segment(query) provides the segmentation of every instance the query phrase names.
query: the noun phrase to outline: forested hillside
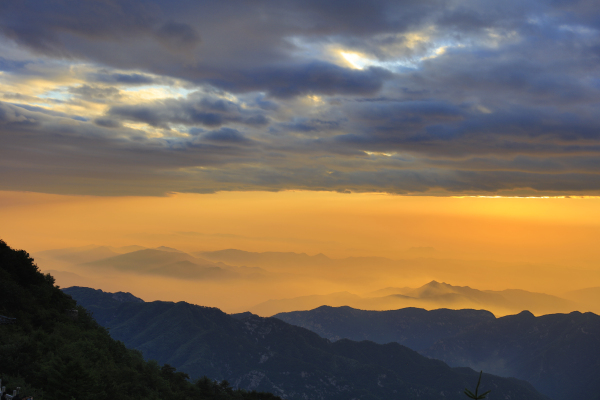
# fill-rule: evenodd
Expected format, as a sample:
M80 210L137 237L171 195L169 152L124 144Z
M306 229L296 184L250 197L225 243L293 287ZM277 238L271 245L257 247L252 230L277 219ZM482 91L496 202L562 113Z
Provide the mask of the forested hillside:
M106 329L100 326L87 311L56 286L52 276L42 274L25 251L15 251L0 239L0 315L15 320L8 320L9 324L0 324L0 379L9 392L21 386L21 394L34 396L36 400L72 399L81 400L159 399L274 400L279 398L271 394L234 390L225 382L220 383L201 378L192 383L185 374L168 365L160 366L156 361L145 361L140 352L126 348L123 343L111 338Z
M438 360L429 359L406 347L395 343L382 345L367 341L340 340L333 343L304 328L293 326L275 318L264 318L248 313L229 315L216 308L203 307L182 302L177 303L158 301L142 303L133 296L118 295L88 288L72 287L64 290L92 312L99 323L109 328L112 336L141 351L146 356L172 365L194 377L205 375L214 379L225 379L242 388L269 391L288 399L335 400L361 399L380 400L412 399L435 400L443 399L464 400L463 388L474 386L479 373L467 368L452 368ZM484 374L482 383L484 390L493 389L493 395L488 399L535 400L547 399L526 382Z

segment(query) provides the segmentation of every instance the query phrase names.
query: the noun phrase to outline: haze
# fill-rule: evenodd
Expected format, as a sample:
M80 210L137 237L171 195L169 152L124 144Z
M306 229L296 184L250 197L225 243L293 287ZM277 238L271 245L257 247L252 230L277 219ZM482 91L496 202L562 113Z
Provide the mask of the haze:
M494 307L496 313L514 312L517 299L541 312L592 309L600 294L600 198L598 159L600 149L599 8L593 1L382 1L184 2L131 0L100 2L0 1L0 239L35 256L40 268L55 274L60 285L81 284L112 291L128 291L147 300L184 300L233 312L261 308L267 314L284 305L265 301L300 297L304 308L315 301L354 302L359 306ZM516 291L490 306L479 295L465 300L461 286L484 290L519 289L561 297L532 297ZM370 294L389 287L396 299L433 281L418 293L435 292L447 300L407 300L403 304L370 299ZM190 254L161 264L163 253L143 252L135 265L124 259L103 262L101 257L153 248ZM233 260L227 252L206 260L205 252L229 249L253 252L288 252L319 257L277 255L279 262L255 255ZM85 246L76 258L73 250L45 251Z
M360 295L388 287L418 287L432 280L484 290L522 289L562 296L566 292L600 285L600 272L596 266L599 254L595 241L599 232L599 198L484 198L416 197L379 194L344 194L328 192L287 191L283 192L225 192L214 194L176 194L164 197L106 197L51 195L17 192L1 192L1 215L6 242L13 246L26 249L36 257L41 270L70 271L85 279L77 281L58 275L58 283L87 285L112 291L122 290L134 292L146 300L183 300L198 304L216 306L228 311L244 310L266 300L346 291ZM119 247L135 245L151 248L166 246L206 258L196 253L227 249L237 249L253 252L288 252L326 255L340 263L324 265L314 261L281 263L265 261L245 266L265 269L259 277L233 277L229 279L187 279L167 274L160 277L115 270L105 267L81 267L82 260L63 262L42 255L44 250L90 245ZM360 259L340 261L348 257L365 257ZM225 264L234 266L235 261L225 260Z

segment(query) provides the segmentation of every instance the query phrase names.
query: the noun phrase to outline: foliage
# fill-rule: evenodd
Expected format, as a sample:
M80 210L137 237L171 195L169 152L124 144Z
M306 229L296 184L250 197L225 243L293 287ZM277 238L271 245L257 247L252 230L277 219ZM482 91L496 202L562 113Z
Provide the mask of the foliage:
M465 388L464 392L467 397L477 400L485 399L487 395L492 391L490 390L489 390L479 395L478 392L481 381L482 373L482 371L480 371L479 377L476 388L474 393L469 390Z
M0 379L9 392L21 386L21 394L33 395L36 400L72 399L81 400L104 400L147 399L151 400L200 399L231 400L229 399L274 400L279 398L269 393L248 392L231 388L227 382L216 382L203 377L192 384L187 375L168 365L159 366L156 361L145 361L140 352L126 348L124 344L111 338L106 329L100 326L86 309L77 305L75 301L56 286L51 276L42 274L25 251L15 251L0 239L0 315L16 318L16 323L11 325L0 325ZM72 311L76 309L78 314L75 318Z

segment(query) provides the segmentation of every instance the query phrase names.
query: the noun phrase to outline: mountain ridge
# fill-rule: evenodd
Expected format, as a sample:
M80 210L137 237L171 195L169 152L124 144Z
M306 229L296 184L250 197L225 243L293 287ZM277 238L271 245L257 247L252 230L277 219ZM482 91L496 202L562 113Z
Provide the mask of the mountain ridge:
M386 311L369 311L353 309L349 307L331 307L323 306L312 310L283 313L275 316L288 322L309 329L334 341L344 338L372 340L381 344L392 340L406 345L426 356L442 360L454 367L464 366L493 373L502 376L512 376L529 381L542 393L557 400L570 400L574 398L593 398L600 390L600 381L596 378L600 367L600 316L590 312L583 313L576 311L566 314L550 314L536 317L530 310L497 318L491 313L484 314L475 310L440 310L406 309ZM471 313L471 319L460 319L460 311Z
M290 325L276 318L264 318L248 313L231 316L215 308L202 307L183 302L176 303L155 301L148 303L120 303L116 306L104 307L86 304L92 310L99 323L109 328L114 337L139 350L146 356L175 366L193 376L205 374L215 379L225 379L246 389L268 390L291 399L303 398L341 400L349 397L378 399L409 398L419 394L422 399L438 399L441 391L449 399L462 399L464 387L473 385L478 373L472 370L454 370L438 360L429 359L399 344L378 345L372 342L337 341L333 343L308 330ZM485 374L484 381L497 392L516 399L545 398L535 392L531 386L521 381L513 381ZM98 294L92 289L87 290L91 296ZM81 302L94 300L90 297ZM65 293L73 292L68 288Z
M385 293L385 296L371 297L363 297L347 292L346 296L341 296L339 292L326 295L303 296L285 299L272 299L250 307L248 311L265 316L269 316L285 312L304 310L311 310L325 304L332 307L347 306L357 309L383 311L411 307L431 309L445 308L464 309L483 309L504 315L517 313L525 309L531 310L536 314L543 314L548 311L553 312L557 310L572 311L576 307L575 303L555 296L516 289L511 289L500 291L484 291L465 286L455 286L434 280L418 288L386 288L372 293Z

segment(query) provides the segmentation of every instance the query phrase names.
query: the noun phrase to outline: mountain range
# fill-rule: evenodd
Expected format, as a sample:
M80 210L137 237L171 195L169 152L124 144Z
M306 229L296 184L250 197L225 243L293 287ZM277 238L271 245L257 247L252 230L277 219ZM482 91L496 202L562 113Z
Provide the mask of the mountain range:
M469 367L507 377L511 376L531 382L537 390L556 400L566 400L597 397L600 392L600 316L590 313L553 314L536 317L528 311L513 315L496 318L490 312L471 310L427 310L410 308L390 311L368 311L353 309L349 307L320 307L313 310L284 313L274 316L289 323L309 329L332 340L347 338L357 340L371 340L378 343L398 342L418 351L424 355L447 362L451 366Z
M232 288L225 284L232 281L244 282L250 280L257 285L252 300L243 298L227 304L228 312L250 311L261 316L270 316L283 312L313 309L322 305L350 307L367 310L391 310L409 307L432 309L444 308L461 309L486 309L498 316L514 314L527 309L536 315L579 310L600 312L600 288L591 288L568 292L560 296L516 289L500 290L484 290L435 281L416 287L390 287L359 294L349 291L278 298L285 292L276 289L287 285L308 288L331 281L338 287L358 289L357 283L339 284L349 276L356 276L360 282L369 280L378 273L388 276L412 276L417 270L432 275L444 276L447 272L442 267L445 263L431 264L431 260L417 259L400 261L376 257L353 257L342 259L332 259L322 254L312 256L302 253L267 252L255 253L232 249L209 252L186 253L177 249L163 246L150 249L139 246L111 247L102 246L84 246L86 247L52 250L36 253L37 262L46 272L52 272L61 286L94 286L94 279L103 279L110 272L112 282L119 281L119 274L125 274L135 280L135 275L143 276L147 279L166 278L210 283L222 283L223 292ZM169 298L178 298L172 292Z
M490 311L465 309L461 310L438 309L429 311L417 308L407 308L395 310L379 311L371 311L355 309L347 306L337 307L322 306L309 311L298 311L276 314L274 317L291 324L308 329L332 341L340 340L345 338L358 341L367 340L382 344L393 342L399 343L417 351L421 351L429 348L440 339L454 336L464 330L487 321L495 320L494 316Z
M242 267L230 266L220 262L212 262L175 249L163 246L152 249L144 248L140 246L129 246L118 248L103 246L84 246L86 247L52 250L39 253L35 256L40 258L42 263L47 263L50 259L50 263L62 262L80 267L98 270L112 269L111 270L161 276L184 279L205 280L218 280L242 278L247 279L260 279L266 271L256 267Z
M525 310L530 310L536 314L543 314L551 312L569 312L577 309L577 304L565 299L541 293L535 293L522 290L484 291L467 287L455 286L442 282L432 281L418 288L388 288L373 292L363 297L346 292L315 296L304 296L293 298L267 301L249 308L251 312L261 315L269 316L284 312L313 309L322 305L327 305L335 307L346 306L366 310L389 310L410 307L418 307L428 309L433 309L442 307L457 309L482 309L489 310L500 315L513 314Z
M599 397L600 389L600 316L592 313L573 312L568 314L554 314L535 317L531 312L524 311L517 315L507 316L484 322L480 325L467 327L461 333L442 339L421 354L443 360L452 366L467 366L480 369L503 376L512 376L529 381L541 392L557 400L567 400Z
M386 399L409 398L434 399L462 399L464 387L474 387L479 373L467 368L451 368L441 361L427 358L408 348L397 343L382 345L369 341L357 342L345 339L332 342L306 329L288 324L276 318L263 318L250 313L228 315L215 308L202 307L182 302L177 303L157 301L146 303L121 293L117 299L113 294L87 288L76 287L63 290L93 313L95 320L109 329L111 336L142 352L145 357L172 365L194 377L205 375L216 380L225 379L238 387L268 391L288 399ZM526 382L483 374L483 387L493 390L494 397L516 399L547 399Z

